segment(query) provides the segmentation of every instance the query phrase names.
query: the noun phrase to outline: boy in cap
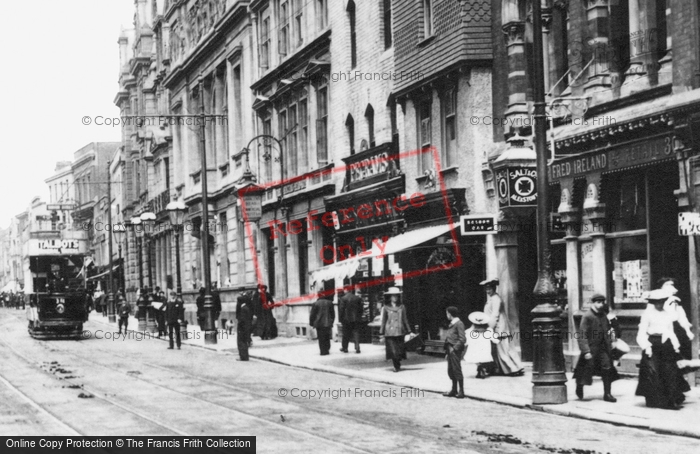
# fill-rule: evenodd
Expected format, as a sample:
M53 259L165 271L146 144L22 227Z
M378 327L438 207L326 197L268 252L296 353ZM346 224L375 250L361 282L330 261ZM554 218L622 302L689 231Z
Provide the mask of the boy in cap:
M619 378L617 372L612 363L612 350L611 327L604 308L606 297L601 294L594 294L591 298L591 305L583 316L581 321L578 341L581 352L577 365L574 371L574 377L577 383L576 394L579 399L583 399L583 386L592 384L592 375L600 375L603 381L604 389L604 400L608 402L617 402L611 393L611 383Z
M458 310L455 306L446 307L446 315L450 323L445 338L444 346L448 365L448 375L452 382L452 388L450 392L442 395L449 397L464 398L464 382L461 365L462 354L464 350L466 342L465 329L463 322L458 317ZM457 389L459 384L459 392Z

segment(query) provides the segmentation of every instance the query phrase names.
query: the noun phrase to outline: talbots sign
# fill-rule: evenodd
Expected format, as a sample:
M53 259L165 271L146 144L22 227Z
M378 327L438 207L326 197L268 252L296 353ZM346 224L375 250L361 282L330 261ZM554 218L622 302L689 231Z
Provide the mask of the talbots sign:
M536 185L537 177L535 168L521 167L503 169L497 172L496 176L499 200L500 207L525 206L532 206L536 205Z

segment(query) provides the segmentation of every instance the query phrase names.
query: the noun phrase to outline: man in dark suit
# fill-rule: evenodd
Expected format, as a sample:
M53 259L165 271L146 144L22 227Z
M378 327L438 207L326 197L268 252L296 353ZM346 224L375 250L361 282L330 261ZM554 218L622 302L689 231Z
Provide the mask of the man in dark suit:
M339 301L339 320L343 326L342 343L341 351L348 354L348 347L351 337L354 343L356 353L360 353L359 332L362 323L363 307L362 298L354 293L354 286L351 286Z
M576 394L579 399L583 399L583 386L592 384L592 375L600 375L603 381L604 389L604 400L608 402L617 402L611 393L611 383L619 378L618 374L612 363L612 350L611 327L605 309L605 295L595 294L591 298L591 304L589 308L584 314L581 321L578 340L581 353L574 372L574 377L577 383Z
M442 395L449 397L464 398L464 383L461 365L462 354L466 344L465 328L463 323L458 317L458 310L455 306L446 307L446 314L450 324L445 336L444 346L448 363L448 375L452 382L452 388L450 392ZM459 384L459 391L456 389Z
M166 303L165 320L168 325L169 345L168 349L173 349L173 330L175 331L177 348L181 349L180 326L184 317L184 305L182 300L173 294L171 294L170 300Z
M316 329L321 356L328 355L330 351L330 342L332 334L332 327L335 320L335 313L333 303L329 300L321 298L314 303L311 309L309 324Z
M240 361L249 361L249 347L252 340L251 335L253 320L253 316L252 299L250 293L245 293L238 297L236 310L237 328L237 344L239 352Z
M128 329L128 325L129 317L131 313L131 306L123 297L119 291L118 296L121 302L118 311L118 315L119 319L118 322L119 332L121 335L122 329L122 325L124 328L124 334L126 334Z

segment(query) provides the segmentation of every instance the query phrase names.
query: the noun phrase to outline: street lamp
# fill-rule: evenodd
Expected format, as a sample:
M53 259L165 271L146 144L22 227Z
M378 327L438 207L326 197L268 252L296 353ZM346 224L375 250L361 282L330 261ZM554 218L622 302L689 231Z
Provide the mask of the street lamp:
M551 271L551 251L548 234L548 212L549 208L546 138L546 113L544 97L543 50L541 0L532 0L533 68L534 127L537 177L537 239L538 279L533 293L537 305L532 311L534 351L533 372L533 404L559 404L567 402L565 365L564 361L560 314L560 309L556 303L557 293Z
M123 223L117 223L112 228L112 232L116 237L118 249L118 258L121 265L121 273L124 277L124 263L122 263L122 243L125 237L127 232L126 225ZM119 279L119 287L121 291L123 297L125 297L125 291L122 279Z
M184 216L186 208L185 204L181 200L171 202L165 207L169 214L171 224L174 232L176 253L176 277L177 281L176 288L176 303L180 304L183 303L182 298L181 272L180 257L180 233L182 229L184 221ZM186 333L187 321L183 319L180 327L182 333Z
M139 280L139 298L137 299L138 315L138 331L145 332L147 327L146 314L148 301L143 284L143 268L142 245L142 240L144 232L140 217L131 217L131 224L137 239L138 247L138 258Z
M151 304L154 300L152 292L153 292L153 283L151 266L152 262L151 257L151 241L156 221L156 215L151 212L145 212L140 215L141 224L143 225L143 234L147 241L146 252L147 260L148 282L148 288L146 292L148 299L145 306L147 311L146 326L147 330L151 333L155 333L157 330L154 310Z

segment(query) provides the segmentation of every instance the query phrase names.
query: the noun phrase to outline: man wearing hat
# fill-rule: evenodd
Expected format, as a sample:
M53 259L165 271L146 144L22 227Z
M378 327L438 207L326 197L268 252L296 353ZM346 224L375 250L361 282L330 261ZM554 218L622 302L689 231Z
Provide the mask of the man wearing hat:
M576 394L579 399L583 399L583 386L592 384L592 375L598 375L602 377L604 388L604 400L608 402L617 402L611 393L611 383L619 378L617 372L612 363L612 350L611 327L604 308L606 297L601 294L594 294L591 298L591 305L582 318L580 325L578 342L581 352L574 374L577 383Z
M352 284L346 291L343 297L340 298L338 310L339 318L343 328L341 352L348 353L349 340L352 338L355 348L356 353L360 354L359 330L361 326L363 311L363 299L354 293L354 287Z
M335 320L335 313L333 304L330 300L319 298L313 305L310 312L310 319L309 324L316 329L321 356L328 355L330 351L330 342L332 335L332 327Z

